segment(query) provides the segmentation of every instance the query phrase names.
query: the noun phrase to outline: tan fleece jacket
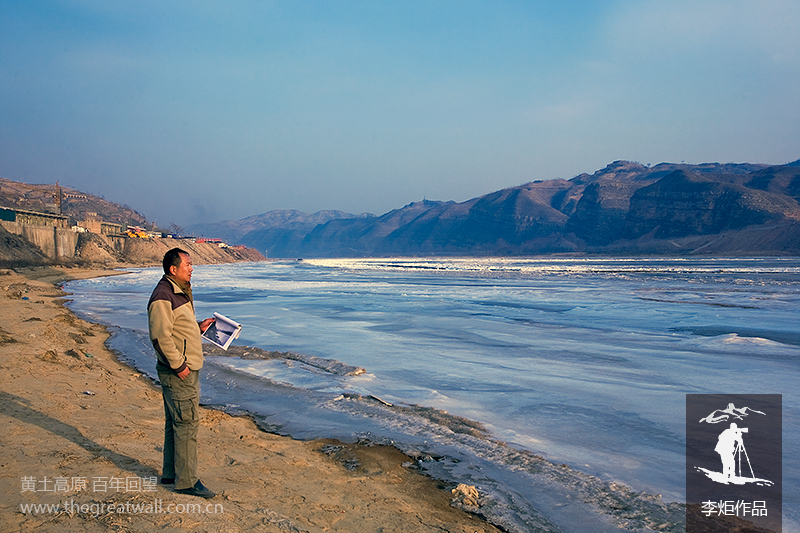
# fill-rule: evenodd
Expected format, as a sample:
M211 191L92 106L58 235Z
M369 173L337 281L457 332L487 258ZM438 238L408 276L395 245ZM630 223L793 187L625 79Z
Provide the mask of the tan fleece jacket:
M161 363L167 365L177 373L181 372L187 365L189 369L196 371L201 369L204 361L202 349L201 332L195 317L192 299L174 282L164 276L155 287L148 304L149 335Z

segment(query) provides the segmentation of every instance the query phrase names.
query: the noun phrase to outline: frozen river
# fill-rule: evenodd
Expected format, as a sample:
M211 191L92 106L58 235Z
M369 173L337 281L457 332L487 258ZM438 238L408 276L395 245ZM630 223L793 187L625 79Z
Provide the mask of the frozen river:
M298 360L210 357L204 375L204 402L258 415L263 427L299 438L331 437L389 442L420 458L421 467L433 475L475 485L490 497L497 522L513 530L550 526L579 531L596 518L593 508L565 511L558 500L579 492L587 503L608 493L633 498L614 484L679 502L684 498L685 394L690 393L766 393L783 395L785 524L791 529L797 525L800 484L798 403L800 376L800 259L407 259L399 258L290 261L195 267L193 285L198 319L220 312L245 326L236 344L331 359L367 370L358 376L330 372ZM161 269L143 269L121 276L71 282L72 308L85 317L118 327L112 345L143 370L153 374L152 350L146 338L146 303ZM537 482L554 483L549 497L531 488ZM636 525L609 519L608 530ZM549 467L568 465L569 479ZM654 527L657 519L638 526ZM536 456L547 459L544 469Z

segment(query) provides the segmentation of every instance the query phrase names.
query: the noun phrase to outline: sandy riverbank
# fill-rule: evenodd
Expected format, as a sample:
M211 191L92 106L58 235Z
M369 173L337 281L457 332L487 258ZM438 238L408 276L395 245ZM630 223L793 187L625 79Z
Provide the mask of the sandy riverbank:
M472 532L499 531L476 517L451 506L451 489L408 468L409 459L393 447L348 445L334 442L302 442L261 432L251 420L204 408L199 440L200 478L219 495L211 501L173 493L171 488L149 483L160 474L163 413L160 391L150 380L118 361L104 344L108 334L103 327L79 320L61 304L64 294L54 283L70 279L110 274L110 271L42 268L19 272L5 271L0 276L0 415L4 430L0 433L0 531L135 531L192 529L196 531L421 532L427 531ZM58 509L23 512L21 505L58 504Z

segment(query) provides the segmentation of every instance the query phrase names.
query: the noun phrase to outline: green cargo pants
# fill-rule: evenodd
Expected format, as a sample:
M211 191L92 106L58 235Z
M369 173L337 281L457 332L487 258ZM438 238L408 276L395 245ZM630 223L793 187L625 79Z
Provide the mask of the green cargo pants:
M184 489L192 487L198 481L197 470L197 437L199 426L199 371L192 371L183 381L171 370L159 364L157 368L159 378L161 382L165 413L165 421L162 478L175 478L175 489Z

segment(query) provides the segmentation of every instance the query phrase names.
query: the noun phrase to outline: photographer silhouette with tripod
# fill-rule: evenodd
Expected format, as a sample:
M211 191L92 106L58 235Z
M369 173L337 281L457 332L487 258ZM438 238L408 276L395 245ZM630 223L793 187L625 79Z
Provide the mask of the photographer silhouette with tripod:
M737 453L741 464L741 456L743 452L747 458L742 439L742 434L748 432L748 428L739 428L735 423L731 423L730 427L722 432L719 436L715 450L720 456L723 468L722 473L726 480L730 480L736 476L736 461ZM743 474L739 465L739 475ZM749 457L747 459L749 464Z

